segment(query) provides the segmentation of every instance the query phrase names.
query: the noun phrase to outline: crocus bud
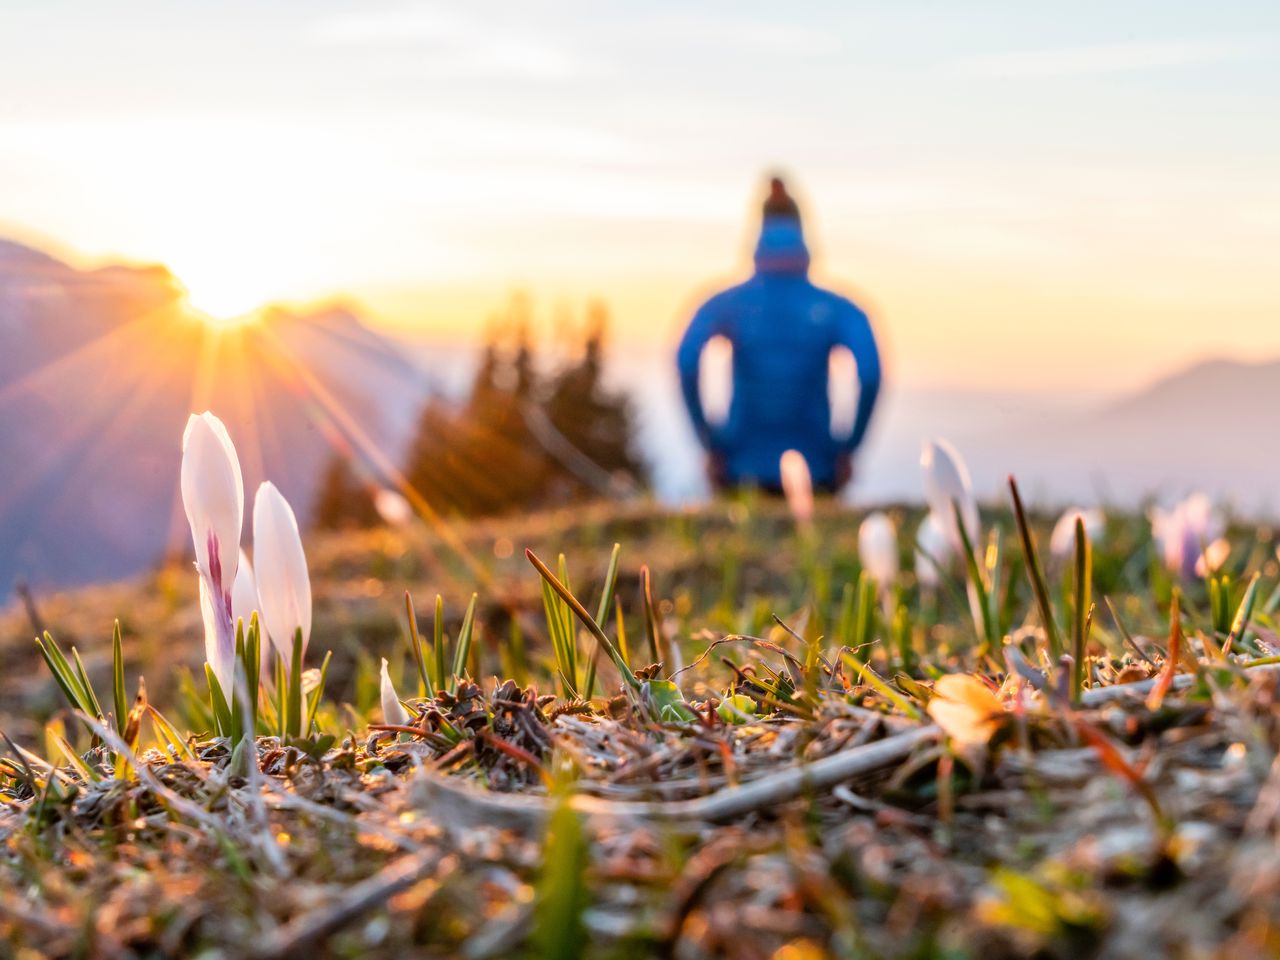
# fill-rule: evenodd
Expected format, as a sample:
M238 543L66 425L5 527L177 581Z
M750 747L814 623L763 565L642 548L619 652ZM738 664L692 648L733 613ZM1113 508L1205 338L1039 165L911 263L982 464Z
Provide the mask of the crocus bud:
M780 470L781 482L786 500L794 518L799 526L806 527L811 523L814 509L814 496L811 475L807 462L802 454L795 450L786 450L780 458Z
M926 500L932 512L943 524L943 529L956 552L963 549L955 516L956 504L960 511L960 519L971 544L977 550L980 530L980 521L968 471L963 459L951 444L944 440L936 439L924 442L921 459Z
M861 524L858 533L858 548L860 561L868 576L883 589L887 589L897 577L899 564L896 530L891 519L884 512L875 512L868 515Z
M939 581L939 571L949 563L952 552L951 540L943 527L943 523L936 514L929 512L921 523L916 536L915 572L918 582L924 587L936 587Z
M1195 573L1197 577L1203 578L1215 573L1224 565L1230 554L1231 550L1230 544L1225 538L1220 538L1207 545L1197 559L1195 565Z
M1151 516L1153 537L1159 546L1164 564L1171 573L1184 579L1205 575L1225 561L1230 546L1223 541L1219 544L1224 528L1223 522L1207 496L1197 492L1177 504L1170 511L1154 510ZM1209 563L1207 568L1203 559L1209 553Z
M184 508L191 530L201 582L201 608L206 627L206 657L225 692L230 689L234 666L234 625L232 609L232 590L238 568L240 533L243 522L244 498L242 475L236 451L222 422L210 412L190 416L184 431L180 483Z
M229 647L222 642L228 630L222 622L224 618L213 601L206 578L202 574L198 579L199 602L204 629L206 660L212 670L225 696L229 696L234 682L234 637Z
M1071 555L1074 551L1076 519L1083 520L1086 533L1091 543L1096 543L1102 534L1105 527L1105 518L1102 511L1096 508L1087 509L1078 507L1072 507L1064 512L1056 523L1051 533L1049 548L1051 557L1060 561Z
M384 723L400 725L407 725L410 719L409 714L398 697L388 673L388 662L386 658L381 659L381 680L380 685L382 710Z
M232 607L233 621L243 623L246 639L253 614L259 607L256 579L249 558L242 549L240 555L239 564L232 593ZM260 683L271 686L273 673L274 655L271 643L267 639L260 622L259 642L260 646L260 660L259 673Z
M389 488L378 488L373 497L373 501L376 511L384 522L390 527L400 527L406 525L413 519L414 513L413 508L407 499L397 491Z
M254 558L260 620L270 640L287 664L291 661L294 634L300 628L302 632L302 649L304 657L311 629L311 591L306 560L294 512L273 483L266 481L257 490L253 512Z
M246 554L241 550L236 574L232 589L232 611L233 623L242 621L246 630L258 605L256 582L250 562Z

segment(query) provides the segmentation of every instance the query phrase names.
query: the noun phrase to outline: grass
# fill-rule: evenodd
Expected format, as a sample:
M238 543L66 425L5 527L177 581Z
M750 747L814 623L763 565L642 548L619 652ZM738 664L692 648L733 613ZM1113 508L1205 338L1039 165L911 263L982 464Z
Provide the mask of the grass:
M0 768L0 954L18 956L367 956L745 957L1270 956L1280 950L1279 725L1275 722L1280 576L1270 531L1236 525L1227 564L1208 580L1177 583L1161 569L1144 516L1113 514L1094 544L1079 525L1073 555L1053 561L1040 549L1053 518L1028 515L1019 501L984 512L983 535L932 589L905 573L893 584L873 584L857 563L857 515L820 503L811 528L798 531L779 503L746 499L675 514L651 506L609 507L458 526L466 563L417 530L339 534L308 544L316 606L309 656L331 649L322 678L295 670L252 703L211 703L200 672L200 625L189 568L167 568L137 582L36 599L50 635L37 648L21 610L2 617L4 759ZM382 725L377 666L385 655L410 721ZM906 571L919 512L893 507ZM256 664L257 630L239 638L245 672Z

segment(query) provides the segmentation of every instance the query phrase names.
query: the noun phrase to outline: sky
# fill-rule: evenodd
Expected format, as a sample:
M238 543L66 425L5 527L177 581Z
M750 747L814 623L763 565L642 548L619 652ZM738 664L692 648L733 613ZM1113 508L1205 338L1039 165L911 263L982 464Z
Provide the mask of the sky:
M354 300L374 323L435 337L468 338L518 289L547 315L603 297L623 343L671 344L702 296L747 274L764 174L783 169L802 198L816 277L866 306L884 343L890 376L905 384L1056 391L1134 386L1201 356L1280 356L1280 7L1272 2L796 2L784 4L665 2L260 2L0 0L0 233L86 265L119 260L167 263L203 310L230 315L269 301Z

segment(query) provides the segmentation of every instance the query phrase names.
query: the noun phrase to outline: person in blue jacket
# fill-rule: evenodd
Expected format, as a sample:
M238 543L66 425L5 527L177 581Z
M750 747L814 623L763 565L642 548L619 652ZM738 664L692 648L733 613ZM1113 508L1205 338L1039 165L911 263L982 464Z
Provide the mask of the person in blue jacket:
M797 206L780 179L774 178L764 205L762 229L755 253L755 274L744 283L714 295L697 310L678 347L677 360L684 399L698 437L707 451L712 483L719 489L753 485L777 493L781 486L779 461L785 450L795 449L805 457L816 489L834 493L852 477L852 457L865 435L880 388L881 370L878 349L867 315L851 301L814 285L807 276L810 259ZM732 398L724 424L709 424L699 394L699 361L705 345L717 335L726 338L732 346ZM832 436L828 380L830 353L837 347L848 347L855 359L859 389L853 428L846 438Z

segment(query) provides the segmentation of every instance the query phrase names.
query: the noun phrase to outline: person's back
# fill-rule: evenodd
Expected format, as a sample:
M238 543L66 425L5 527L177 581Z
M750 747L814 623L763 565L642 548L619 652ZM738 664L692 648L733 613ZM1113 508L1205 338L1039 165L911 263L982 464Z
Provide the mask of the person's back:
M834 491L849 477L850 457L865 434L881 381L878 352L867 316L849 300L811 284L807 276L809 261L797 208L776 178L765 206L761 237L755 253L756 272L749 281L711 297L698 311L681 341L677 357L684 396L696 430L711 457L713 481L724 486L755 485L774 490L780 486L779 463L782 453L792 448L804 455L816 486ZM700 356L709 339L725 336L733 350L733 393L727 418L721 426L708 423L698 388ZM847 437L832 437L828 377L831 350L844 346L852 352L858 369L859 398L852 431Z

